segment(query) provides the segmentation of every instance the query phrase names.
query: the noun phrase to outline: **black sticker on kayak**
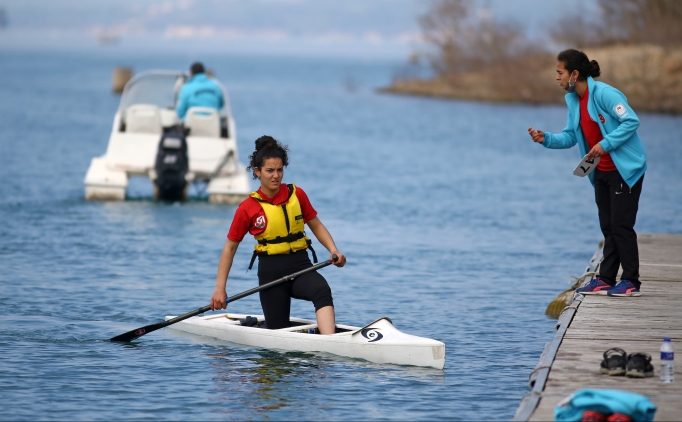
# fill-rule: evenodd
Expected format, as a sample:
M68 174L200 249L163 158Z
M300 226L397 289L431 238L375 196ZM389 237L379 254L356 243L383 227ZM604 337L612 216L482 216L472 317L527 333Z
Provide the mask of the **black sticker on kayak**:
M384 336L379 332L380 328L366 328L361 331L362 336L371 341L368 342L375 342L381 340Z

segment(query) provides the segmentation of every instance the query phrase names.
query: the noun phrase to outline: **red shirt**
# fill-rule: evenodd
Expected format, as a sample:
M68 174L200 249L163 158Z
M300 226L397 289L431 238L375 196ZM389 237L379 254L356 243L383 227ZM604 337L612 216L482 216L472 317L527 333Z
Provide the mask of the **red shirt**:
M236 211L230 228L227 236L230 241L241 242L247 233L255 236L264 232L267 226L267 221L264 210L256 199L249 197L240 204ZM300 187L296 186L295 194L300 204L304 222L305 223L315 218L317 214L304 191ZM287 202L289 195L289 190L287 185L281 184L278 193L272 198L267 197L259 187L258 192L261 198L274 205L280 205ZM259 222L260 229L256 225L256 221L260 216L265 221L264 225Z
M603 139L599 124L590 118L587 107L589 94L587 87L583 95L583 96L579 98L580 108L580 124L581 128L590 150ZM608 152L604 152L597 167L601 171L615 171L616 168ZM599 117L602 118L601 114Z

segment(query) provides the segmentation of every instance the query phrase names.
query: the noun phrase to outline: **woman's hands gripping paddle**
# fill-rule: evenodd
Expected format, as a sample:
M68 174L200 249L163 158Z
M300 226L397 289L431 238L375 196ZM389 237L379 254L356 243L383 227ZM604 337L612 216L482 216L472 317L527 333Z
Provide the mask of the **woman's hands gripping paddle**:
M341 253L337 250L333 250L335 251L330 252L330 259L334 265L338 267L342 267L344 266L346 262L346 258L344 254Z

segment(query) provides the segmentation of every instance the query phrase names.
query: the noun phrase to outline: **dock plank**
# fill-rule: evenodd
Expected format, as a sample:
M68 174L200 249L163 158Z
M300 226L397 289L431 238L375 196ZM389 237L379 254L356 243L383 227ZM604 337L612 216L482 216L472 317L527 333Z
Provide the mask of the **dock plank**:
M638 238L641 264L642 296L633 298L614 298L606 296L586 296L581 303L562 340L551 368L538 405L529 420L536 421L553 420L555 406L567 396L582 388L601 388L625 390L648 396L657 407L655 421L682 420L682 363L677 363L674 384L661 384L659 377L660 362L659 347L664 337L671 337L677 349L682 348L682 258L682 235L640 234ZM599 372L603 352L612 347L620 347L629 353L642 352L651 354L655 377L642 379L604 375Z

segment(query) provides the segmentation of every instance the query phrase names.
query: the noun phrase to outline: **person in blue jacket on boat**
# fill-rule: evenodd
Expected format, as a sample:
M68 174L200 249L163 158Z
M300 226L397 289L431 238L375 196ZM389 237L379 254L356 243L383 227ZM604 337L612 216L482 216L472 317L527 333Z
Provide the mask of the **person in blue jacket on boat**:
M556 79L567 92L565 98L568 108L568 120L565 130L556 134L542 131L529 127L528 131L533 140L547 148L558 149L570 148L578 144L581 155L590 158L601 157L597 167L588 177L594 187L601 231L604 235L603 258L598 276L586 286L577 289L578 293L614 296L640 296L639 263L637 236L634 228L644 176L647 166L645 149L637 131L640 123L638 118L625 97L618 89L593 79L600 75L600 68L595 60L590 61L584 52L569 48L557 56ZM621 280L615 284L620 265L623 269Z
M213 108L219 111L224 105L224 99L222 90L218 84L212 80L205 74L203 63L197 62L191 65L190 72L190 79L181 88L176 108L176 113L183 121L190 107L204 107Z

